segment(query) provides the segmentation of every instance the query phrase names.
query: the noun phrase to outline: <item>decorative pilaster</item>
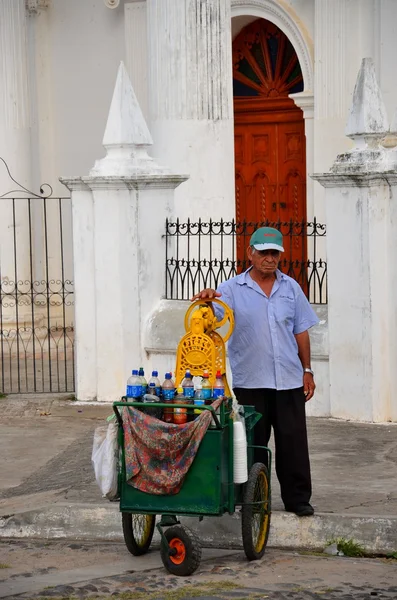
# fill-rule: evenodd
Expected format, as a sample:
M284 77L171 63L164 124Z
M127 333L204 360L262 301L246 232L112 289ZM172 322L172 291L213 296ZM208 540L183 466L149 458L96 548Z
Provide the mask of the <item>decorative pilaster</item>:
M182 188L177 190L175 200L176 215L182 219L232 218L235 213L234 186L234 130L232 100L231 23L230 2L223 0L187 0L183 2L172 0L147 0L149 71L150 120L154 143L154 156L177 172L188 172L191 178Z
M30 125L27 56L27 38L25 5L24 0L0 0L0 55L2 59L0 63L0 90L1 97L0 124L7 129L22 129Z
M32 189L30 151L31 146L30 129L31 125L29 89L28 85L29 77L27 43L27 33L25 0L0 0L0 156L4 158L15 179L28 189ZM6 207L0 201L0 238L2 257L2 277L13 277L12 241L9 237L12 233L7 225L9 217L6 212ZM27 279L29 271L29 234L27 228L27 220L21 219L16 225L20 255L26 257L26 262L20 269L20 279ZM0 195L4 194L10 190L8 174L2 164L0 171Z
M355 143L353 149L338 156L330 172L312 176L325 187L326 196L330 382L332 416L367 421L397 421L397 402L395 392L397 381L397 317L395 307L397 292L397 262L395 250L397 235L397 156L394 150L385 148L380 144L388 129L387 119L372 60L364 59L358 76L346 130Z
M347 4L345 0L316 0L315 13L315 63L319 66L315 70L316 114L316 119L345 118L346 111L348 104L346 97L346 36L347 14ZM330 45L329 40L334 42Z
M125 24L126 64L127 70L134 88L136 95L145 118L149 118L148 81L148 60L147 37L147 19L146 0L126 3L124 8L125 12Z
M314 193L313 191L314 183L308 175L314 172L314 96L312 91L304 91L299 93L289 95L294 101L297 106L302 109L305 123L306 151L306 191L307 199L306 203L307 207L307 219L311 221L314 216L318 216L320 214L316 210Z
M183 119L216 120L229 119L232 115L232 97L230 93L231 69L230 8L229 3L222 0L187 0L183 2L172 0L148 0L147 4L151 51L150 74L151 102L151 117L155 120L164 118L169 119Z

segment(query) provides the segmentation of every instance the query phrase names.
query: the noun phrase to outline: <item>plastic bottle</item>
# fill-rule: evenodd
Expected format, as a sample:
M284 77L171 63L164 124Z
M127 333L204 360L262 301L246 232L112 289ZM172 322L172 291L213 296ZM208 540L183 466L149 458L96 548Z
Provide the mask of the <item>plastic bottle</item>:
M213 388L213 397L215 398L224 397L225 391L225 389L222 377L220 370L219 369L216 373L216 377Z
M160 397L161 391L161 385L160 381L158 377L158 371L152 371L152 375L148 382L148 386L149 386L153 383L155 387L155 396L156 394L159 398ZM153 394L153 391L149 392Z
M195 391L192 376L189 370L187 370L185 374L185 376L181 384L181 385L183 389L183 394L185 398L194 398Z
M172 404L175 393L175 385L172 379L171 373L165 373L165 380L162 385L163 398L163 402L168 404ZM163 413L163 417L165 422L169 423L173 423L173 408L164 408Z
M185 374L185 377L182 382L181 385L183 389L184 399L185 404L194 404L194 397L195 393L193 380L191 374L188 369ZM195 419L194 409L187 409L187 420L190 422Z
M176 424L185 424L187 421L187 409L180 407L175 407L174 409L173 422ZM185 401L183 389L180 385L177 389L177 395L174 397L173 402L175 404L179 403L184 405Z
M157 395L153 394L149 390L149 393L144 394L142 400L145 406L142 410L145 413L158 419L160 419L162 414L162 409L156 405L160 400ZM150 385L148 389L150 390Z
M194 400L194 405L198 406L202 406L205 404L205 400L204 400L202 395L203 391L201 385L198 385L195 393ZM194 412L195 416L196 416L200 415L203 411L201 410L195 409Z
M157 392L157 388L155 384L155 383L150 381L148 384L147 393L147 394L155 396L159 399L157 400L160 401L159 396L159 395Z
M141 398L143 394L142 393L142 384L141 379L138 374L138 370L133 370L132 375L128 378L127 383L126 394L127 398L131 398L137 400Z
M148 392L147 391L148 384L144 375L144 371L143 367L140 367L139 372L139 376L141 377L142 387L142 395L143 395Z
M212 387L211 383L209 379L209 374L207 370L204 370L201 383L202 387L202 396L204 400L205 404L208 404L212 396Z

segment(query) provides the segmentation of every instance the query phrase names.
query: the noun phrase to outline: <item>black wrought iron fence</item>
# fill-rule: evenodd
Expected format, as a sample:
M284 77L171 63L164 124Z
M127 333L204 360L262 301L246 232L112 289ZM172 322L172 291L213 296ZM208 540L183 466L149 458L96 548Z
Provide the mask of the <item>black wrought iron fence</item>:
M321 257L325 255L326 225L319 223L315 218L310 222L251 222L221 221L195 222L166 221L166 270L165 295L167 299L186 300L202 289L210 287L215 288L222 282L247 269L249 264L246 252L251 235L257 227L266 226L275 227L283 233L285 251L280 262L280 269L299 283L312 304L327 304L327 262Z
M56 198L36 195L32 197L0 197L0 393L61 392L74 392L74 296L71 233L71 198Z

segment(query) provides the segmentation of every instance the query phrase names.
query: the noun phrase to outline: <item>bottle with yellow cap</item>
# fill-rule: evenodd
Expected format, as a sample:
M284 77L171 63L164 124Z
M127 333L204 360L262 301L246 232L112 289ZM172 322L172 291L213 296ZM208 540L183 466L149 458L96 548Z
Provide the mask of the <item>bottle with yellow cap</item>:
M187 409L182 407L175 407L174 409L173 422L176 424L185 424L187 421ZM173 400L173 404L184 404L185 400L183 390L183 389L180 385L177 389L177 393Z
M204 399L204 403L207 404L211 404L212 392L212 386L209 378L209 374L208 370L204 370L203 372L201 384L202 388L202 398Z

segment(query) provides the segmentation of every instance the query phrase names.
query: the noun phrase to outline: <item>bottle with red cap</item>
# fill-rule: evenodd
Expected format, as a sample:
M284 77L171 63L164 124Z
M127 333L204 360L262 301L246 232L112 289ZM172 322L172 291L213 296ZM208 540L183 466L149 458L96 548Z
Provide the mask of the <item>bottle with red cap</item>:
M216 373L216 377L213 388L213 397L216 399L220 397L224 397L225 391L224 383L223 380L222 375L220 370L219 369Z
M162 385L163 401L164 403L172 405L175 393L175 386L171 373L165 373L165 379ZM174 412L172 408L166 407L163 411L163 418L165 422L172 423L173 421L173 416Z
M211 403L212 391L212 387L211 383L209 379L209 374L208 370L204 370L203 372L201 384L202 390L202 399L204 400L205 404L209 404Z

